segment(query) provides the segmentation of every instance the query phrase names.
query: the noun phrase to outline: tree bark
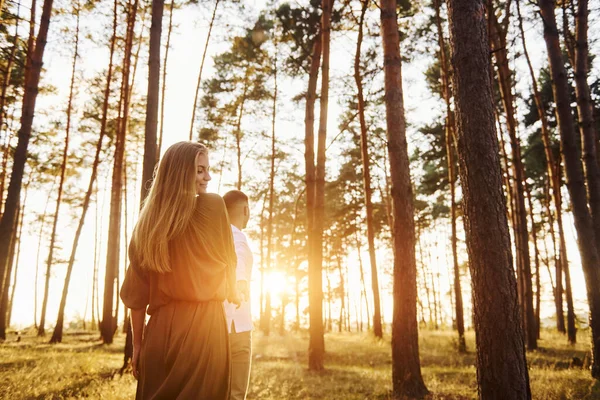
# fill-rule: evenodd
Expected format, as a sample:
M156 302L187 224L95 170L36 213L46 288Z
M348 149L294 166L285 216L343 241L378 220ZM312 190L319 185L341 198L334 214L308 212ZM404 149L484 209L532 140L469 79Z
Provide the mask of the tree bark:
M525 352L525 347L513 268L505 199L502 190L502 178L495 124L487 26L485 16L485 3L480 0L448 0L454 79L453 91L456 105L456 128L458 144L459 170L464 194L465 226L473 291L475 328L477 343L477 372L479 399L531 399L531 394Z
M317 81L320 66L323 40L321 32L315 39L311 57L305 112L305 152L307 225L308 268L309 314L309 369L320 371L324 368L324 357L323 308L322 266L314 260L315 246L315 210L316 176L314 142L314 134L315 109Z
M587 203L584 175L578 151L573 117L570 107L569 84L560 46L555 14L555 0L540 0L540 10L544 25L544 37L548 53L553 84L553 92L556 105L556 115L561 138L561 152L566 170L567 184L570 194L583 270L586 283L586 287L590 312L590 328L592 339L592 376L600 378L600 269L598 265L599 261L594 224Z
M384 54L385 98L388 148L392 186L393 240L394 259L393 290L394 307L392 326L392 368L393 396L398 397L421 397L428 393L422 377L419 358L418 327L416 311L417 295L416 277L415 232L413 196L406 136L406 124L404 112L400 48L395 0L381 0L381 32Z
M24 169L27 158L27 151L31 134L37 96L44 53L53 5L53 0L44 0L42 15L38 34L33 51L28 52L25 81L26 89L24 94L21 121L21 126L18 136L18 141L13 158L14 162L3 215L0 221L0 278L5 275L9 260L9 250L15 227L15 223L20 195ZM5 332L0 326L0 337L5 337ZM0 279L0 287L3 285Z
M357 87L358 106L361 134L361 153L363 174L363 186L366 212L367 232L367 236L371 269L371 280L373 296L373 308L374 306L373 321L374 335L379 338L383 337L379 288L375 244L375 231L373 225L373 212L371 180L368 135L365 117L365 104L360 66L361 49L363 37L363 27L365 15L368 5L368 0L361 0L362 7L359 24L358 40L357 41L354 66L354 76Z

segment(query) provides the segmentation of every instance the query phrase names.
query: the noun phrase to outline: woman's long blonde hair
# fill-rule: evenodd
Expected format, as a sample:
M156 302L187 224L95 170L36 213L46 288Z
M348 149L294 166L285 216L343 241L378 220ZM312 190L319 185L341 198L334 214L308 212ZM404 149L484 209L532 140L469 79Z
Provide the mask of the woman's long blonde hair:
M145 200L132 236L129 255L131 260L136 262L138 266L145 270L163 273L171 271L169 260L169 241L183 232L188 225L194 211L196 200L196 157L200 154L208 154L208 148L200 143L184 141L174 144L167 149L158 166L148 194Z

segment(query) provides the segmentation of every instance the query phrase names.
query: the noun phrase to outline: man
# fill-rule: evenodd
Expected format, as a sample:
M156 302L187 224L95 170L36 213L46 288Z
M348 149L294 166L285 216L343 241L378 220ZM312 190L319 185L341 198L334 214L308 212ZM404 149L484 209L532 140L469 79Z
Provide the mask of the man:
M226 302L226 308L227 323L230 335L231 360L232 364L230 400L245 400L249 381L251 361L251 341L252 321L250 305L249 285L251 278L251 272L253 261L253 256L246 237L242 230L246 228L250 215L248 198L242 191L233 190L228 192L223 196L228 212L233 234L237 261L236 275L238 292L241 297L242 302L239 308Z

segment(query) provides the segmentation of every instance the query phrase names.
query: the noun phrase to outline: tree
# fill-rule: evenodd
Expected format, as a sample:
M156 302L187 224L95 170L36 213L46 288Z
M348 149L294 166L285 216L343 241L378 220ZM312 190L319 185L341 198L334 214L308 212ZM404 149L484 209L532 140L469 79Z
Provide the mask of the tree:
M416 276L415 233L413 195L406 138L406 123L404 113L400 49L396 7L396 0L381 0L381 35L383 41L387 135L392 193L394 269L394 307L392 327L392 376L394 396L400 398L404 396L412 398L422 397L428 392L423 381L420 368L416 306L417 301Z
M557 329L561 332L565 331L562 303L562 274L568 272L568 261L562 216L560 186L560 176L557 171L551 144L548 121L546 116L546 112L540 91L538 87L526 44L522 18L520 8L520 1L516 1L519 22L519 26L523 49L532 81L533 95L536 107L541 124L541 130L546 160L546 166L548 177L552 190L552 198L555 207L558 232L559 246L559 256L556 260L556 265L555 269L556 277L555 303L557 316ZM568 338L571 343L575 343L576 339L576 334L573 309L572 304L569 308L567 318L568 322L567 326ZM550 230L554 242L554 223L550 224Z
M371 275L374 311L373 316L373 324L375 337L383 338L379 287L375 248L375 234L373 224L373 215L372 194L369 151L368 135L365 117L365 103L360 66L361 50L363 35L363 27L365 15L368 5L368 0L361 0L362 6L359 23L359 29L355 55L354 70L354 77L357 88L358 111L360 123L361 150L363 173L364 198L366 211L367 233L368 245L371 268Z
M331 14L334 0L323 0L321 4L322 8L321 23L321 81L319 125L317 141L316 164L314 174L314 208L310 211L309 218L312 214L312 227L309 232L309 301L310 323L309 356L309 369L317 371L324 369L324 338L322 332L322 284L323 240L325 204L325 173L327 124L328 108L330 37L331 29ZM307 196L312 195L307 189Z
M556 104L556 117L559 128L561 140L561 152L566 171L567 183L571 201L585 281L590 313L590 328L592 340L591 346L592 358L592 376L600 379L600 268L598 268L599 258L593 221L588 208L583 170L578 149L573 117L570 107L570 97L569 88L563 56L561 51L555 13L556 0L540 0L539 5L544 27L544 37L548 54L553 84L553 93Z
M502 191L502 180L495 126L494 106L490 73L489 47L485 15L485 1L447 0L454 73L453 90L456 108L456 128L461 181L464 194L465 226L474 300L474 312L477 347L477 374L479 398L530 399L531 395L525 354L523 333L518 305L516 282L514 275L505 201Z
M526 336L528 349L534 351L537 347L537 336L533 303L532 279L529 248L529 241L527 225L527 216L525 204L524 178L525 174L522 161L520 140L517 135L517 123L515 117L513 86L512 80L514 75L509 66L507 40L508 25L510 20L510 0L506 5L506 12L503 20L499 21L492 6L488 11L490 40L495 61L501 99L504 109L510 141L514 182L514 187L511 191L514 203L515 239L515 244L517 255L517 275L522 314Z
M441 0L435 0L434 3L436 14L436 24L439 48L440 72L440 76L442 83L442 96L446 105L445 136L446 153L448 169L448 179L450 187L450 201L451 239L454 279L456 324L458 335L458 352L466 352L466 344L464 334L464 322L462 293L459 264L458 260L457 231L457 217L456 192L455 188L456 184L456 177L454 153L456 139L454 129L454 113L451 108L451 99L450 70L447 59L446 46L440 13L441 4Z
M119 268L120 246L123 164L126 137L128 129L130 101L130 71L134 30L138 5L138 0L134 0L133 4L127 2L127 30L123 63L121 94L122 113L116 133L115 144L115 152L112 175L111 194L105 278L103 305L103 316L101 326L101 333L104 343L111 344L116 330L116 321L113 315L113 307L115 299L115 286ZM149 104L152 99L148 99Z
M113 27L112 36L110 42L110 52L108 69L105 88L99 137L97 142L95 155L92 166L92 170L88 187L83 202L81 214L73 242L71 253L69 260L58 313L57 320L50 343L58 343L62 342L63 329L64 325L64 315L71 276L75 261L79 241L93 192L97 176L103 141L106 132L108 109L113 70L113 60L116 38L118 4L115 0L113 10ZM92 329L94 329L95 323L95 312L94 308L95 302L95 285L93 285L92 296ZM78 38L76 38L76 46L73 67L74 72L77 58L77 48ZM76 10L78 18L77 27L79 27L79 5ZM96 281L97 272L94 264L94 281Z
M244 118L258 111L252 110L251 105L264 105L265 100L271 97L266 87L266 81L271 72L270 58L264 46L273 23L262 14L253 27L246 30L244 35L231 38L231 47L226 51L214 57L216 76L205 83L205 94L201 102L205 115L205 122L200 130L199 138L204 141L213 143L217 140L224 139L223 148L227 148L227 136L222 135L223 130L233 136L237 175L236 189L241 190L244 182L243 170L242 166L244 161L243 152L245 140L250 134L250 129L242 129Z
M38 33L33 50L28 52L25 83L26 87L23 102L21 124L17 146L15 150L13 166L4 212L0 221L0 278L4 277L9 260L9 249L13 233L16 228L15 223L20 195L24 168L27 160L27 151L32 131L32 127L43 59L52 10L53 0L44 0L40 25ZM5 338L5 332L0 328L0 338ZM0 279L0 289L3 289L2 279Z

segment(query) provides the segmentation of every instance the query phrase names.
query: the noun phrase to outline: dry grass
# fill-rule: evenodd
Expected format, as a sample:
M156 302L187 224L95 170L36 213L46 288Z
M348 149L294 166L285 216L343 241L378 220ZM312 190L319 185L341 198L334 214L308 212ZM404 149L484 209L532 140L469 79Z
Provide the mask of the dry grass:
M365 334L326 334L326 370L320 374L307 371L307 333L265 336L258 333L254 336L251 384L248 399L388 399L391 388L391 366L389 340L378 341ZM118 370L122 363L123 336L118 336L115 345L103 346L94 333L68 334L64 344L52 345L32 336L26 336L18 343L13 336L0 347L0 398L5 399L133 399L135 391L135 381L130 375L120 376ZM600 400L600 383L593 380L587 371L568 368L572 357L584 358L586 347L585 343L570 347L562 336L545 332L540 342L541 350L528 353L533 399ZM473 399L477 398L474 341L473 333L467 335L468 354L457 354L454 349L454 333L446 331L422 331L420 345L424 379L431 394L428 399ZM583 334L578 338L582 341L589 339Z

